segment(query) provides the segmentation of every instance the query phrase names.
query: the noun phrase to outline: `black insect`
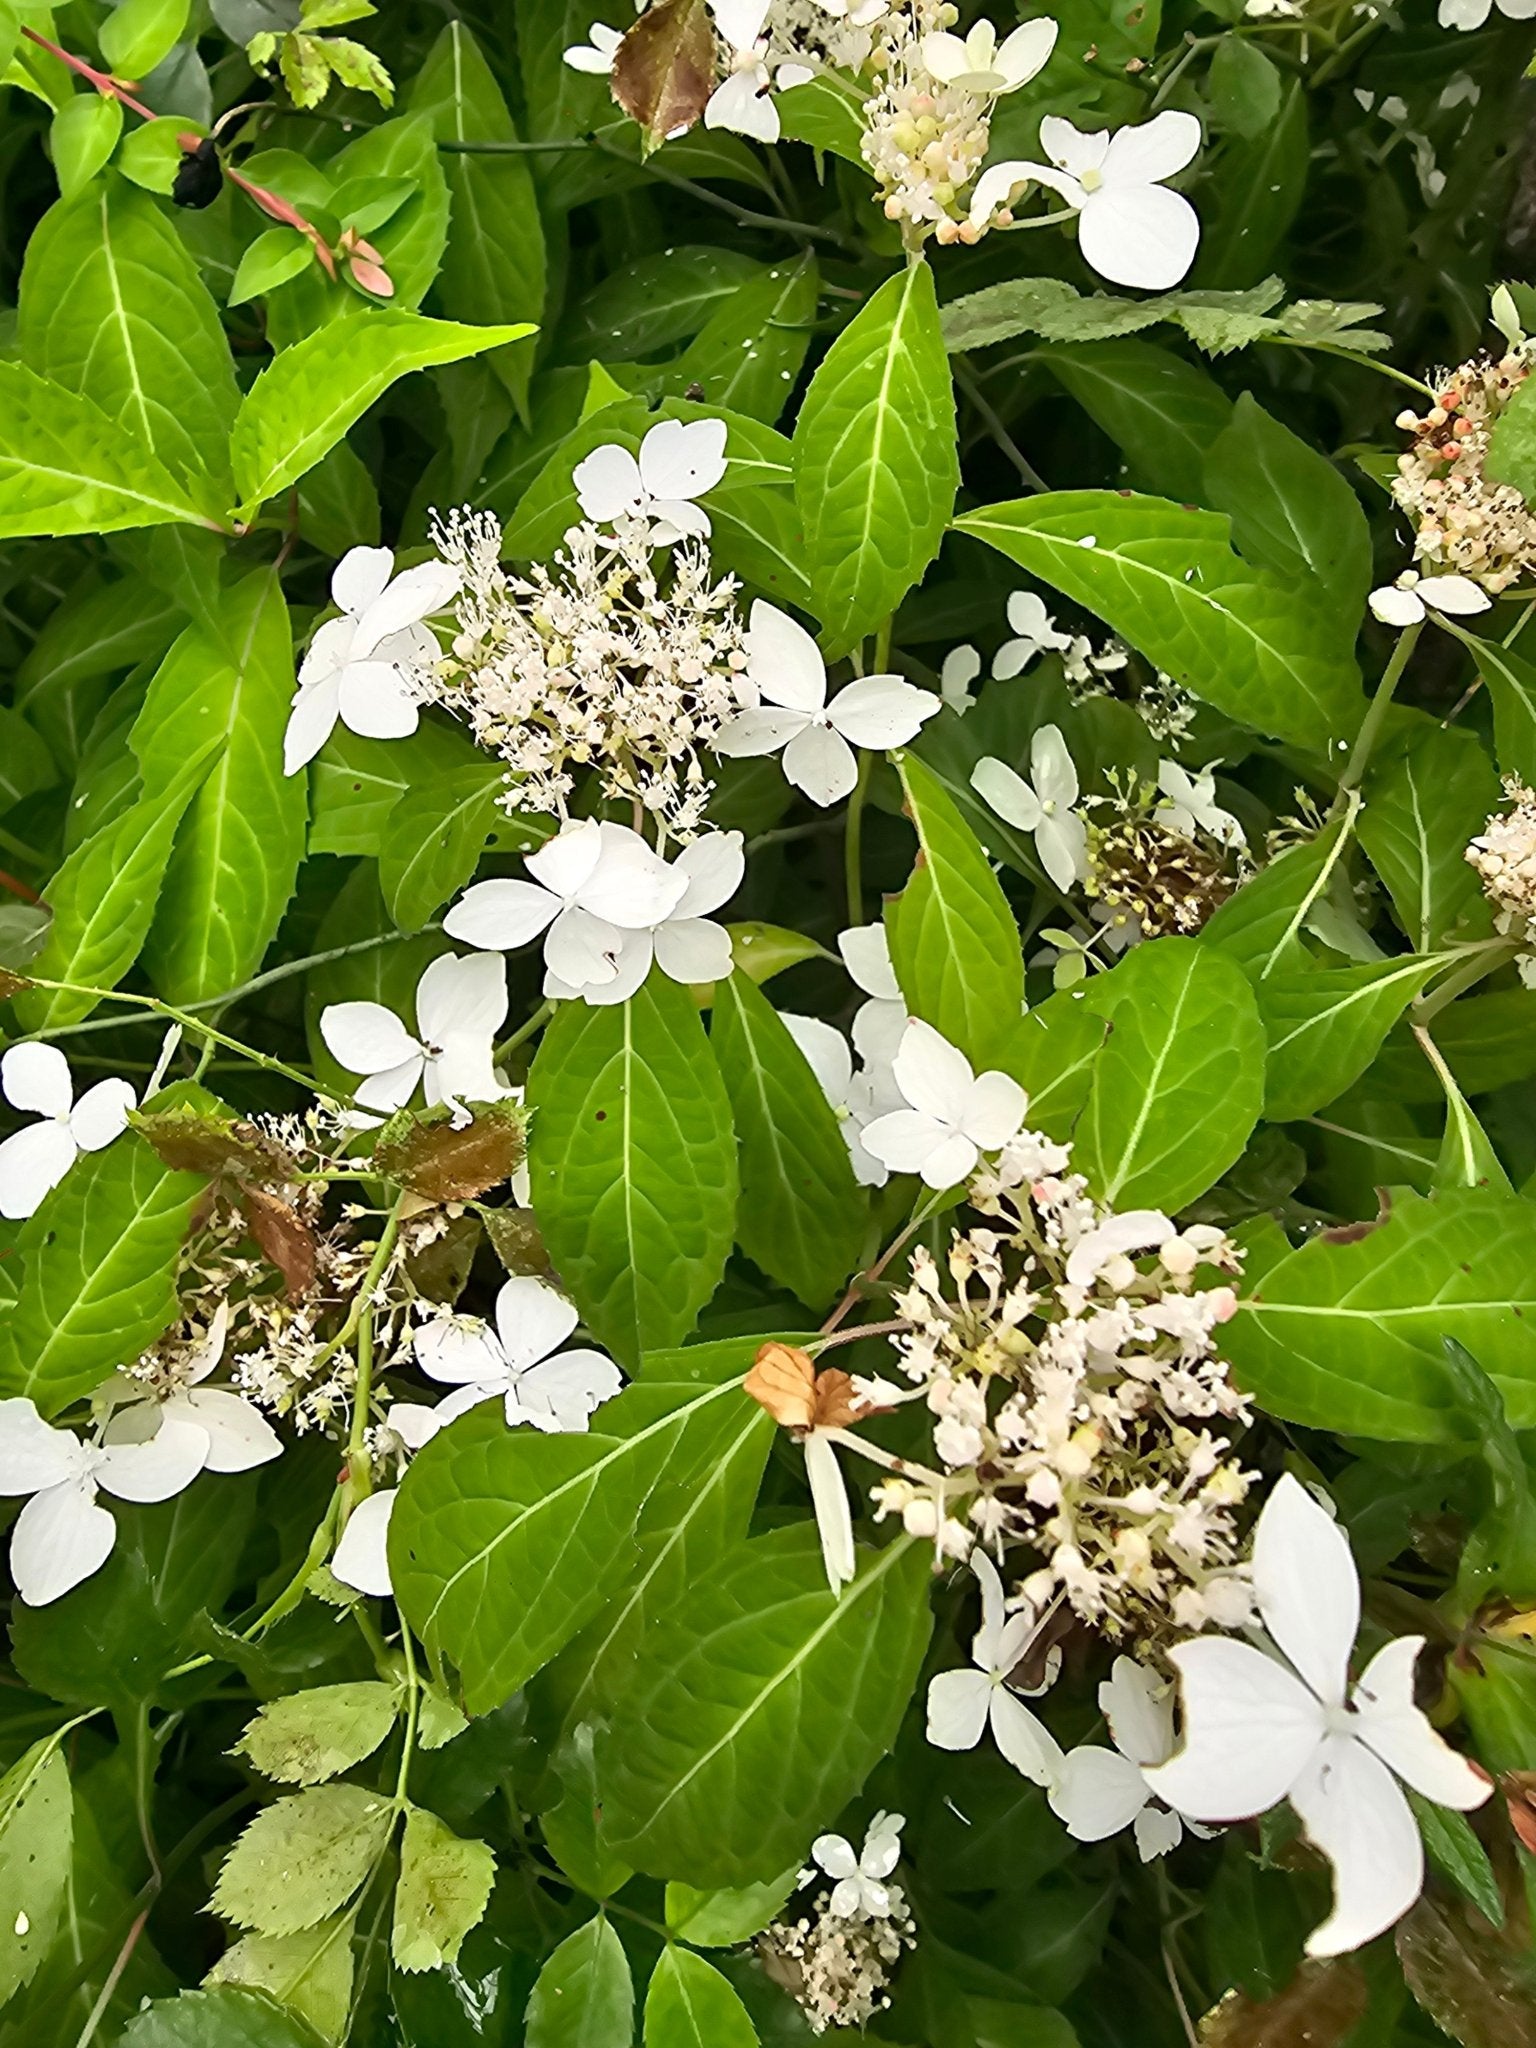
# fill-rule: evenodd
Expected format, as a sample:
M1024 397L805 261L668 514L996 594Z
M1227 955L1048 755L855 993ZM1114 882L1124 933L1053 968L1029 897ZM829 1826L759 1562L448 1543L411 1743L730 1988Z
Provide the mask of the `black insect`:
M223 184L223 172L214 137L201 139L196 148L185 153L176 172L171 192L173 204L201 210L211 205L218 196Z

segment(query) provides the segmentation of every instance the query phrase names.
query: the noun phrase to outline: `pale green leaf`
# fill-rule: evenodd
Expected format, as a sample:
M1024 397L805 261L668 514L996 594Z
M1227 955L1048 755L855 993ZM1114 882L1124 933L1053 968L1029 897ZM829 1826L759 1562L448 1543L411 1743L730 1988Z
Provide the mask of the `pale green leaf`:
M1491 929L1491 914L1477 874L1465 857L1468 844L1500 803L1499 779L1481 741L1472 733L1426 721L1401 750L1381 761L1365 783L1365 805L1357 825L1360 841L1388 890L1399 921L1414 950L1426 953L1449 938L1462 940L1486 937Z
M1366 1070L1394 1021L1421 993L1431 974L1447 964L1449 955L1397 958L1373 965L1281 971L1255 984L1269 1048L1263 1114L1274 1122L1304 1116L1334 1100Z
M98 42L107 67L121 78L141 80L167 56L186 30L191 0L119 0L102 22Z
M828 656L843 654L891 614L937 553L958 482L954 400L930 265L919 261L885 282L856 314L819 365L798 416L794 439L795 494L804 523L807 562Z
M600 1913L561 1942L544 1964L530 1997L526 2013L526 2048L631 2048L633 2037L633 1988L629 1965L622 1944L605 1916Z
M397 1968L413 1972L443 1968L456 1962L463 1939L483 1917L495 1879L495 1857L485 1842L457 1837L437 1816L413 1805L407 1812L401 1845L401 1866L395 1894L391 1939L391 1955Z
M733 1947L749 1939L772 1922L798 1884L799 1860L773 1881L736 1888L700 1890L676 1880L666 1886L665 1911L667 1928L676 1937L697 1947Z
M292 1693L264 1704L234 1746L234 1753L245 1755L257 1771L270 1778L297 1784L315 1784L350 1770L380 1746L396 1723L397 1699L393 1688L377 1679L342 1683Z
M670 1944L658 1959L648 1988L644 2016L644 2048L757 2048L759 2036L744 2005L729 1981L704 1958Z
M354 1970L352 1939L354 1918L349 1914L321 1921L312 1928L288 1935L247 1934L233 1944L213 1967L204 1982L209 1986L228 1985L264 1993L312 2028L328 2048L342 2048L351 2011Z
M90 91L65 99L51 125L49 141L55 171L63 197L68 200L82 193L107 163L121 135L124 121L122 103L115 98Z
M364 1883L387 1846L397 1813L391 1800L348 1783L319 1786L283 1798L258 1813L225 1856L212 1900L213 1911L240 1926L275 1935L297 1933L341 1911Z
M305 2022L258 1990L222 1985L211 1989L184 1991L173 1999L158 1999L135 2014L118 2038L117 2048L313 2048L318 2038Z
M6 2001L35 1974L58 1935L70 1878L73 1837L73 1800L70 1777L54 1735L30 1746L0 1781L0 2004Z

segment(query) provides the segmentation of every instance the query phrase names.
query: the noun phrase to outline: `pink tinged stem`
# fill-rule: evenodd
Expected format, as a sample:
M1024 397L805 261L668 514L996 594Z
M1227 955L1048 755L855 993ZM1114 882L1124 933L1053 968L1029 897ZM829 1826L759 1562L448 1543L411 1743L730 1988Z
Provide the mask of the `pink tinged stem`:
M101 95L116 99L144 119L153 120L157 118L153 111L138 100L114 78L97 70L86 61L72 54L29 27L22 26L22 36L47 51L78 75L84 77Z

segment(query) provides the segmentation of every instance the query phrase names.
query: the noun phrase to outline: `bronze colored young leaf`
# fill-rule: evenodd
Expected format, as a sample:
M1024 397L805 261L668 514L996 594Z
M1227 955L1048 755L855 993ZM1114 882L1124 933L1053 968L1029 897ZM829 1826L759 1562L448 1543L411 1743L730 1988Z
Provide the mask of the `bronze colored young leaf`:
M612 74L613 99L641 126L650 149L691 129L701 117L715 82L715 37L705 0L664 0L648 9L626 33L616 52Z

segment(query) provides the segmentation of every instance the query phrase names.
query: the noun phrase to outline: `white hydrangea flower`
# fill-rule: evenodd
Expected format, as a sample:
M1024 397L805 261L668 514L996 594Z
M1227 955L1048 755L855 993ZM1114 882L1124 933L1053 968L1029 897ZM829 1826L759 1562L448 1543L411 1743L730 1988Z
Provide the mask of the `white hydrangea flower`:
M614 59L624 32L598 20L590 27L588 43L567 47L563 53L563 61L571 68L590 75L609 76L612 70Z
M839 1123L857 1182L862 1186L884 1186L891 1170L870 1152L864 1142L864 1129L875 1119L904 1105L888 1064L867 1065L855 1073L848 1043L834 1026L820 1019L784 1012L781 1019L805 1057Z
M484 1400L501 1398L508 1425L527 1423L546 1433L586 1431L593 1410L621 1391L621 1372L606 1355L589 1348L559 1349L579 1323L578 1311L558 1291L533 1276L512 1276L503 1283L495 1303L495 1329L477 1320L446 1315L422 1326L414 1336L415 1358L429 1377L458 1389L436 1405L435 1418L441 1427Z
M850 1037L861 1059L869 1065L889 1068L897 1053L909 1017L890 956L888 936L883 921L844 930L837 939L838 951L851 978L867 998L853 1018Z
M1191 163L1201 143L1200 122L1190 113L1168 109L1138 127L1082 132L1062 116L1046 115L1040 125L1040 143L1052 163L1008 162L987 168L977 181L969 210L973 228L984 228L1020 187L1035 181L1055 190L1079 216L1079 245L1085 262L1111 283L1151 290L1165 290L1179 283L1192 265L1199 240L1199 219L1189 201L1162 183Z
M969 1178L983 1153L995 1153L1020 1131L1027 1106L1025 1091L1012 1077L994 1069L977 1076L965 1056L924 1021L909 1020L891 1070L907 1107L878 1117L864 1127L864 1147L895 1172L917 1172L929 1187L943 1191Z
M123 1373L110 1382L104 1396L114 1409L103 1436L108 1445L149 1441L161 1430L173 1424L190 1424L201 1429L207 1438L206 1469L220 1474L250 1470L281 1455L283 1442L253 1402L231 1389L204 1386L223 1359L229 1323L229 1303L221 1301L204 1336L187 1355L171 1391L163 1396Z
M183 1491L204 1468L209 1454L209 1435L195 1422L169 1418L148 1441L85 1442L71 1430L47 1424L29 1398L0 1399L0 1494L29 1496L11 1531L10 1566L21 1599L29 1606L47 1606L97 1571L112 1552L118 1530L114 1517L97 1503L98 1490L137 1504L163 1501Z
M1481 28L1487 21L1493 8L1493 0L1440 0L1437 19L1440 26L1466 32ZM1526 20L1536 14L1536 0L1497 0L1498 10L1509 19Z
M408 736L419 724L419 705L409 678L411 668L437 657L437 642L423 622L450 604L462 585L459 571L446 562L433 559L393 576L394 554L387 548L356 547L343 556L332 577L331 594L342 615L319 625L304 656L284 740L284 773L294 775L318 753L339 721L358 736L387 739Z
M972 687L980 674L982 664L979 652L974 645L963 644L954 648L945 656L940 669L940 693L943 700L958 716L965 716L973 704Z
M858 776L854 747L884 750L912 741L924 721L941 710L941 699L892 675L861 676L845 686L828 705L826 666L812 636L787 614L761 599L753 602L746 639L746 678L761 700L757 706L740 711L722 725L713 742L715 752L731 757L758 756L782 750L786 779L824 808L853 792Z
M0 1216L17 1221L33 1215L48 1193L63 1179L81 1151L94 1152L104 1149L126 1128L128 1115L138 1104L129 1082L113 1078L95 1084L76 1099L72 1074L66 1057L56 1046L30 1041L10 1046L0 1058L0 1092L14 1109L35 1113L40 1119L0 1142Z
M1010 595L1007 604L1007 617L1014 636L1001 645L993 663L992 674L996 680L1009 680L1021 673L1040 653L1048 651L1066 652L1073 644L1073 637L1058 630L1041 597L1033 591L1017 590Z
M765 33L774 0L709 0L716 27L731 56L727 77L713 90L704 110L705 127L730 130L767 144L780 140L781 122L770 89L786 90L815 76L814 66L773 53Z
M724 420L703 420L687 423L665 419L648 430L636 455L615 442L598 447L576 466L572 476L583 515L603 525L627 517L652 522L651 541L667 546L688 535L706 539L711 533L709 514L695 500L719 484L728 468L725 450L728 429Z
M1192 838L1197 829L1204 831L1223 845L1231 847L1241 845L1246 837L1236 817L1215 802L1214 765L1191 774L1175 761L1163 760L1158 764L1158 787L1165 800L1155 811L1157 821L1177 832Z
M421 1084L428 1106L449 1102L468 1121L463 1103L497 1101L505 1092L493 1073L492 1042L507 1016L508 1000L505 963L497 953L480 952L463 957L446 953L430 963L419 980L415 996L416 1030L414 1035L391 1009L372 1001L355 1001L327 1006L320 1018L320 1034L336 1061L348 1071L366 1077L354 1093L362 1108L389 1113L406 1106Z
M1473 580L1455 573L1425 577L1410 569L1403 572L1394 583L1371 591L1368 601L1371 612L1383 624L1403 628L1421 623L1431 611L1453 616L1471 616L1490 609L1489 595Z
M1247 1819L1288 1798L1312 1842L1334 1866L1334 1911L1305 1943L1312 1956L1343 1954L1377 1937L1406 1912L1423 1888L1424 1856L1421 1830L1398 1780L1433 1802L1461 1811L1482 1805L1493 1783L1443 1741L1414 1701L1414 1671L1424 1639L1412 1635L1387 1642L1351 1689L1348 1668L1360 1621L1360 1581L1347 1537L1317 1500L1291 1474L1282 1475L1254 1528L1252 1579L1258 1613L1274 1649L1216 1636L1181 1643L1169 1653L1181 1680L1185 1745L1171 1761L1146 1773L1154 1793L1183 1814L1209 1823Z
M818 1837L812 1846L812 1859L835 1883L828 1909L832 1916L845 1919L877 1919L889 1916L892 1906L890 1890L885 1881L895 1869L900 1857L900 1833L905 1824L904 1816L881 1811L871 1820L862 1849L857 1854L845 1838L830 1833Z
M1001 1578L991 1558L977 1546L969 1561L981 1587L982 1619L972 1644L972 1668L941 1672L931 1681L928 1693L926 1731L929 1742L948 1751L974 1750L989 1726L1002 1756L1021 1774L1042 1787L1054 1783L1063 1755L1051 1734L1008 1684L1009 1675L1037 1635L1041 1619L1031 1603L1008 1617ZM1048 1688L1060 1667L1060 1650L1047 1662L1045 1682L1026 1694L1036 1698Z
M977 21L964 38L948 32L929 33L921 43L922 60L930 73L942 84L983 97L997 97L1014 92L1034 78L1048 61L1057 39L1058 23L1042 16L1015 29L999 44L994 26L988 20Z
M1048 1791L1049 1804L1075 1839L1088 1842L1103 1840L1131 1826L1141 1861L1147 1863L1170 1852L1182 1839L1186 1824L1178 1813L1158 1802L1144 1772L1167 1762L1176 1745L1172 1686L1135 1659L1122 1655L1115 1659L1111 1677L1098 1686L1098 1699L1115 1746L1083 1745L1066 1754ZM1191 1821L1189 1830L1201 1836L1209 1832Z
M393 1589L387 1560L387 1541L390 1522L398 1496L398 1487L376 1490L354 1506L330 1561L331 1574L353 1590L377 1597L391 1596Z
M1059 728L1049 724L1036 731L1031 742L1031 784L1024 781L1012 768L993 757L984 757L972 771L971 784L990 807L1007 822L1032 834L1043 869L1060 890L1067 891L1087 875L1087 834L1085 825L1074 809L1080 792L1076 769Z
M547 996L571 988L585 992L616 979L626 935L653 930L676 912L691 883L682 862L670 868L630 827L590 819L567 822L557 834L523 861L532 881L499 878L472 885L443 919L448 935L477 946L511 952L543 934Z
M653 962L670 978L684 985L706 984L729 977L733 963L730 933L710 918L739 888L746 868L741 833L707 833L684 847L669 872L685 877L686 886L673 911L650 926L621 932L612 978L574 986L551 974L545 977L544 995L558 999L580 998L595 1007L625 1002L640 989Z

